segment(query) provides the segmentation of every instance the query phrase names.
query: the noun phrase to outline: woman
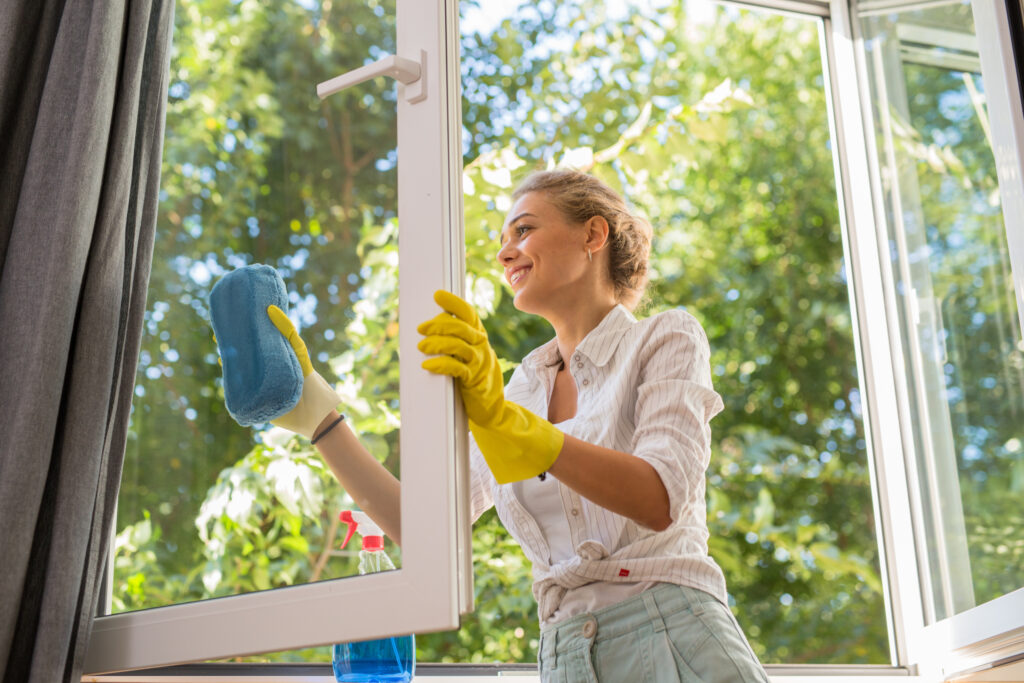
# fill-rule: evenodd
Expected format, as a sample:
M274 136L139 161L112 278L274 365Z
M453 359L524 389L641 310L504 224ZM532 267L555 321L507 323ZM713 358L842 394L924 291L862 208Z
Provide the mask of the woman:
M499 364L477 315L467 303L445 291L434 296L444 312L419 326L426 370L455 377L470 421L473 519L492 505L534 566L534 587L542 629L539 663L543 681L767 681L766 675L728 608L723 573L708 555L704 474L710 453L710 421L723 405L711 386L708 339L696 319L680 310L668 311L638 322L630 312L644 294L650 245L650 226L631 214L623 199L598 179L572 170L532 174L516 191L497 255L519 310L542 316L554 327L556 337L527 355L504 388ZM393 538L399 540L398 482L364 450L333 408L339 402L328 385L313 372L304 348L284 314L271 310L271 317L296 347L316 396L299 402L304 426L280 424L310 436L352 498Z

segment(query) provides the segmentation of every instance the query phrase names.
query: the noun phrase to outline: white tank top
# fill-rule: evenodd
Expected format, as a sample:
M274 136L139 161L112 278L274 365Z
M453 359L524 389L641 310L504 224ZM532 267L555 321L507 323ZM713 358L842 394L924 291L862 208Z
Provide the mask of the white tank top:
M542 482L537 476L511 484L514 494L526 510L536 521L549 547L549 562L552 566L572 558L576 553L572 545L568 519L563 508L559 484L555 478L549 475ZM555 611L549 619L542 621L541 626L547 626L559 622L581 613L590 612L620 602L653 586L659 582L649 582L628 583L596 581L568 591ZM572 423L574 418L555 424L564 432L570 433L566 426Z

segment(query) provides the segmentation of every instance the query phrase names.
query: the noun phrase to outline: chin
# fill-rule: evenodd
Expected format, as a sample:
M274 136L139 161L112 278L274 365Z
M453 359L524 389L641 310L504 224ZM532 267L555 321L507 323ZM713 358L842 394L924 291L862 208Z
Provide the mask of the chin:
M539 315L544 316L544 301L538 301L537 296L531 296L523 290L520 290L512 296L512 304L517 310L534 315Z
M531 304L537 303L531 301L531 297L522 290L521 290L513 294L513 304L516 309L522 312L532 314L536 313L536 306Z
M524 312L528 312L523 308L522 303L522 298L519 292L513 292L513 306L518 310Z

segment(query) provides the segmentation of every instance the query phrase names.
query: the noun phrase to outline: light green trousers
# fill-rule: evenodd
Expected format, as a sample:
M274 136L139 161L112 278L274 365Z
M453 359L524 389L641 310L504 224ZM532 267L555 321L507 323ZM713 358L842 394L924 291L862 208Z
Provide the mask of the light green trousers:
M750 682L767 683L767 676L729 609L708 593L679 585L662 584L626 600L591 613L581 614L542 630L539 657L540 678L545 683L593 683Z

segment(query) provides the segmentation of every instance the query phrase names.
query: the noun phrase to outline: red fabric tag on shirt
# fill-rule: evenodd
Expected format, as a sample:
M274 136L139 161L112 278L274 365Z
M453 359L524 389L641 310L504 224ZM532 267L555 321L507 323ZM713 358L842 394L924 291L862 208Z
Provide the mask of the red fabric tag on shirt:
M628 577L630 573L631 572L627 569L620 569L619 574L620 577Z

